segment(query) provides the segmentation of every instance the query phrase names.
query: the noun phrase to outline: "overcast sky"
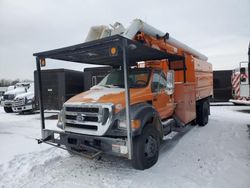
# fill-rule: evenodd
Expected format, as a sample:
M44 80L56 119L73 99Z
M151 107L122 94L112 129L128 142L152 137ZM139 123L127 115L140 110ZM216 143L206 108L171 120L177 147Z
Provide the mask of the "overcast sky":
M0 0L0 78L14 79L18 78L23 79L33 79L33 72L35 68L35 58L31 55L35 52L43 51L84 42L86 36L90 26L103 24L105 25L112 24L117 21L128 27L132 19L139 18L164 32L169 32L172 37L186 44L207 56L212 64L215 70L224 69L232 69L238 66L240 61L247 61L247 50L250 37L250 0L160 0L125 0L123 1L115 0L10 0ZM47 61L47 68L66 68L82 70L83 66L79 64L59 62L57 61Z

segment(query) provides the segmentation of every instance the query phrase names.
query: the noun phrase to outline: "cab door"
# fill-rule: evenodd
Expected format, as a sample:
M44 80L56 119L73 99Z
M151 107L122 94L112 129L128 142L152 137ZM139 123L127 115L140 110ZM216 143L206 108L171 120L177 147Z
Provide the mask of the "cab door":
M161 71L155 71L154 70L152 83L151 87L153 95L152 103L153 105L157 110L160 115L161 119L163 119L167 118L172 115L174 107L173 108L174 104L172 100L172 96L168 95L166 91L166 84L167 82L165 74Z

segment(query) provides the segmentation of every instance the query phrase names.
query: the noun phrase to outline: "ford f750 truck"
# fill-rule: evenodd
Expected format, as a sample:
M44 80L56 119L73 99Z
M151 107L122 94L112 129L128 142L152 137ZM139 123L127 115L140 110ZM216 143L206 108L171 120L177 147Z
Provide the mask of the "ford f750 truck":
M46 143L67 150L71 153L77 153L91 158L106 153L125 157L131 160L134 168L142 170L149 168L157 162L161 141L173 130L177 131L191 123L205 126L208 122L210 112L209 105L209 99L213 93L212 65L207 62L207 57L171 37L140 20L136 19L126 30L121 24L117 23L111 28L104 26L96 26L91 28L85 43L35 54L39 80L40 94L42 90L42 86L40 70L47 58L82 63L108 65L112 66L113 71L104 78L98 85L93 87L88 91L79 94L69 99L64 105L59 115L58 124L62 131L46 129L44 119L42 100L42 95L40 95L41 122L42 136L37 143Z

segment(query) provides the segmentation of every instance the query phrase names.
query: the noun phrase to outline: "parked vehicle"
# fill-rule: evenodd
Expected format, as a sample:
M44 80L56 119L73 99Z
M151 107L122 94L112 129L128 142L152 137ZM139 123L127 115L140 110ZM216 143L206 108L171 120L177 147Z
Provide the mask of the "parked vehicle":
M35 102L34 85L35 84L30 84L30 87L28 88L26 93L18 94L14 99L14 103L13 101L12 108L13 112L17 112L19 113L29 111L31 112L35 110L36 109Z
M0 101L1 103L1 99L4 94L6 91L8 87L0 87Z
M7 89L7 87L0 87L0 106L1 104L2 99L3 101L3 96Z
M248 56L248 63L247 61L243 62L240 62L239 68L234 69L232 75L232 80L231 78L233 91L232 90L233 99L232 99L229 101L237 105L250 105L250 43L249 41Z
M3 98L2 104L4 107L4 109L6 113L10 113L13 112L12 107L13 101L14 103L14 98L18 95L24 93L26 93L28 88L30 87L30 83L22 82L24 83L18 83L14 85L16 86L9 86L6 92L4 93Z
M15 85L10 85L12 86L8 86L6 92L12 90L16 88Z
M45 128L43 106L41 106L42 136L38 143L47 143L54 146L69 150L70 153L75 153L92 158L104 153L125 157L131 160L134 168L142 170L149 168L157 162L159 153L160 143L171 131L178 131L190 123L205 126L208 122L210 111L209 100L213 93L213 86L212 65L207 62L207 57L176 40L140 20L134 20L130 27L126 29L118 22L111 28L97 26L91 29L87 38L88 42L77 45L35 54L38 73L40 75L40 66L45 64L46 58L57 59L81 63L109 65L113 67L113 71L106 76L98 85L69 99L63 106L58 119L58 126L63 131L49 130ZM40 78L40 92L42 92L42 83Z

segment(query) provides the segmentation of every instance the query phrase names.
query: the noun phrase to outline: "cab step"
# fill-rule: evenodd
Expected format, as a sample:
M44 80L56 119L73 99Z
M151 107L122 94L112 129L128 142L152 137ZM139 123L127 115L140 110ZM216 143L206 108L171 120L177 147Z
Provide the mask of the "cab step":
M164 135L165 135L169 134L172 130L172 129L175 125L176 123L174 119L173 118L169 118L171 119L168 119L164 121L160 122L162 123Z

